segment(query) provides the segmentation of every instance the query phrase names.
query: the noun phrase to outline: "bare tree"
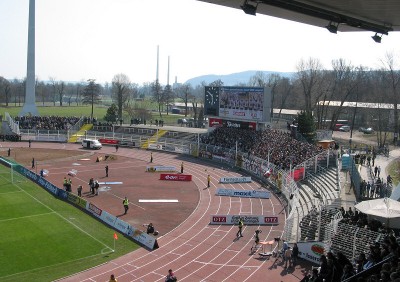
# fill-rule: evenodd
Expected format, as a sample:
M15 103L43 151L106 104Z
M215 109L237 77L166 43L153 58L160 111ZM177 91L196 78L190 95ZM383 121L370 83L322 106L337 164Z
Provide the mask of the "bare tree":
M182 85L176 89L177 97L182 100L185 105L185 117L187 117L188 113L188 103L192 96L191 92L192 90L192 88L190 84L184 84Z
M270 87L271 91L271 105L274 105L275 96L276 92L276 87L278 83L282 78L279 74L275 73L274 73L267 75L263 72L259 71L256 74L249 79L249 86L258 87ZM271 114L271 119L273 116L273 111L271 111L270 116Z
M11 89L11 85L9 81L6 79L2 77L0 77L0 90L1 88L3 95L4 93L4 99L6 106L7 108L9 104L9 102Z
M250 77L248 84L248 86L255 87L264 87L268 84L269 78L265 73L261 71L257 71L252 77Z
M279 119L283 108L285 107L287 99L292 93L293 95L293 90L294 86L289 78L281 78L278 82L276 88L276 94L277 92L276 99L278 103L279 101L279 110L278 119Z
M310 58L306 60L301 59L297 66L297 71L296 75L298 80L301 85L301 91L304 96L305 102L305 112L312 112L318 100L319 99L314 98L320 93L320 89L322 80L322 66L319 60L314 58Z
M157 80L151 84L152 96L152 100L157 103L159 114L160 117L162 117L161 112L161 110L163 102L163 97L161 89L161 86L158 80Z
M120 73L122 74L119 74L115 75L112 81L112 97L116 104L118 108L118 117L120 121L122 120L123 116L122 114L123 108L126 103L129 99L131 83L130 80L127 75Z
M65 83L63 81L59 81L61 82L56 83L57 90L60 107L61 106L63 105L63 100L65 92Z
M50 84L52 85L53 95L53 106L55 106L56 102L57 87L57 83L54 77L49 77Z
M175 96L175 94L172 89L171 85L166 85L163 92L163 100L166 105L166 113L168 116L169 112L169 107L170 103L174 100Z
M394 109L394 121L393 125L395 133L399 134L399 119L398 106L400 98L400 77L399 62L393 53L386 53L385 58L381 60L382 68L381 73L383 80L384 85L381 86L388 90L388 97L390 102L393 103Z

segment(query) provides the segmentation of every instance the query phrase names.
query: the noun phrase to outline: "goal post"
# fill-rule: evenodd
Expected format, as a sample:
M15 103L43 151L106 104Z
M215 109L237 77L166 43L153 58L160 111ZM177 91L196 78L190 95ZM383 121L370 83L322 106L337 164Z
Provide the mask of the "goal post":
M21 169L21 165L10 160L0 157L0 163L3 167L0 167L0 174L2 174L4 179L8 180L12 183L16 183L26 181L26 178L21 174L22 170Z

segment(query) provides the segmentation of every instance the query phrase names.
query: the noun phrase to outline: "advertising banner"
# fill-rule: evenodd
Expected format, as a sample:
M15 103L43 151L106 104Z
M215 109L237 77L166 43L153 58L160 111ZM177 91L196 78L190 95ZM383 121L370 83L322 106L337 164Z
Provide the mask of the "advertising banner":
M119 144L119 141L118 140L110 139L99 139L99 142L102 144L114 145Z
M174 151L178 153L189 154L190 152L188 147L179 147L175 146Z
M81 198L79 198L79 201L78 206L79 206L84 209L86 209L87 203L87 201Z
M299 257L300 257L314 263L318 264L320 260L321 255L323 255L326 249L325 243L321 242L300 242L298 243L299 253Z
M146 169L147 172L176 172L177 170L175 166L147 166Z
M178 174L160 174L160 180L178 181L191 181L192 179L192 175Z
M80 199L77 195L67 192L66 191L67 196L66 200L76 205L79 205L79 199Z
M240 218L243 218L243 221L245 225L275 225L279 223L278 221L278 217L273 216L253 215L211 215L210 225L211 224L232 225L237 225Z
M223 177L221 178L220 179L220 183L250 183L252 181L251 178L252 177Z
M136 241L149 248L149 249L153 249L154 247L155 241L156 239L152 236L141 230L132 227L128 230L128 234L127 235L131 237Z
M150 143L149 145L148 143L148 149L161 150L163 150L163 145L159 144L154 144Z
M221 155L213 154L212 157L212 159L220 161L229 161L229 158L225 156Z
M116 218L117 220L116 216L112 215L109 213L105 211L102 211L100 218L101 220L111 226L114 226L115 224Z
M223 120L219 118L209 118L209 126L210 128L215 127L222 127L223 123Z
M293 178L295 181L299 181L303 179L303 177L305 169L304 167L299 167L301 168L296 168L291 174Z
M57 196L59 192L60 189L51 183L49 182L44 178L40 176L26 168L20 165L16 165L12 168L16 171L27 178L40 186L45 189L49 192Z
M119 145L122 147L135 147L136 143L135 145L135 142L131 141L120 141Z
M117 217L114 223L114 227L122 233L128 235L129 231L132 227L127 223L123 221L118 218Z
M58 193L57 196L64 200L67 200L68 196L68 192L64 191L66 190L58 189Z
M230 189L218 188L216 191L216 195L221 196L241 197L248 198L260 198L269 199L271 194L267 191L249 190L238 190Z
M86 211L87 210L93 214L93 215L97 217L101 217L102 211L102 210L93 204L89 202L88 203L86 207Z

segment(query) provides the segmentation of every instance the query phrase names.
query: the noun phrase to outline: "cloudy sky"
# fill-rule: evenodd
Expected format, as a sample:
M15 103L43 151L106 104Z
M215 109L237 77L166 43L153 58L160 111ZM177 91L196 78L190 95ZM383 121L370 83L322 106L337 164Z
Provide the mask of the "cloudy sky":
M227 74L249 70L295 71L299 59L311 57L319 58L325 68L329 69L333 59L343 58L355 65L362 65L372 68L380 68L380 61L387 52L400 53L400 33L392 33L383 37L381 45L371 40L372 32L343 33L331 34L325 29L261 15L253 16L246 15L242 10L219 6L192 0L36 0L36 74L40 80L47 80L51 77L65 81L79 81L93 78L102 83L111 81L114 75L124 73L135 83L153 82L156 76L157 46L159 46L159 78L162 85L167 83L167 62L170 55L170 83L177 79L180 83L194 77L207 74ZM28 16L29 0L0 0L0 76L10 79L26 77L26 70Z

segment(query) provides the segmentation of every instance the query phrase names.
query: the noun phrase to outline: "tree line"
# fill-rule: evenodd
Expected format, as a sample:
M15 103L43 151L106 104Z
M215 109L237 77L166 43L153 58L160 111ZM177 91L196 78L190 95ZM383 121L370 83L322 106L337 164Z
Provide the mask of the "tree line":
M325 69L318 58L301 59L296 66L297 70L292 77L284 77L277 73L266 75L262 72L257 72L247 83L232 86L270 87L271 91L272 106L276 109L288 109L301 110L311 113L316 123L316 128L333 128L337 120L344 115L349 116L353 123L357 117L360 123L370 123L373 118L378 129L387 130L388 124L393 132L399 132L398 112L400 75L399 68L399 63L393 53L387 53L385 57L380 61L380 69L373 69L362 66L355 66L343 59L333 60L329 69ZM92 117L93 115L93 105L101 103L112 108L106 119L112 122L122 119L124 113L131 117L140 117L146 119L151 117L149 111L150 105L139 104L135 101L144 99L155 103L160 116L163 111L169 114L169 105L178 100L185 104L185 116L189 115L188 108L191 106L195 120L203 120L204 86L225 86L220 79L207 85L205 82L195 86L189 84L167 85L161 85L158 80L140 85L132 82L126 74L116 74L111 82L100 85L93 79L74 83L70 82L58 81L51 76L48 81L36 81L36 99L38 103L65 106L87 104L92 105ZM25 80L15 79L10 81L0 76L0 102L7 106L23 106L25 95ZM371 110L366 114L362 114L361 107L350 110L342 105L346 102L353 102L360 103L365 102L374 103L378 106ZM391 113L379 105L391 104L393 108ZM338 106L332 107L332 101L340 102ZM326 126L326 120L331 122Z

